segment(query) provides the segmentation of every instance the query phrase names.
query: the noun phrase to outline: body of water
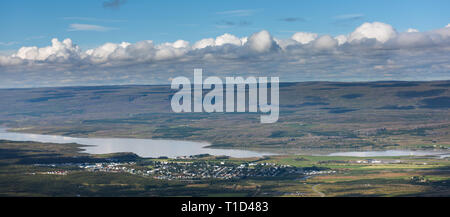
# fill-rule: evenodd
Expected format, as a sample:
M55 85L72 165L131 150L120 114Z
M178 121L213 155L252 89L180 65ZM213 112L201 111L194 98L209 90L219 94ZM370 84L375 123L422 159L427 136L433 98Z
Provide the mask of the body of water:
M95 154L104 154L122 152L132 152L142 157L150 157L154 158L164 156L172 158L182 156L186 156L204 154L208 154L218 156L224 155L237 158L256 157L261 157L265 155L271 155L271 153L258 152L254 151L230 149L218 149L204 148L211 144L204 142L185 141L158 139L143 139L121 138L78 138L54 135L46 135L23 133L9 132L4 129L0 128L0 139L14 141L29 141L45 143L61 143L59 144L75 143L88 146L82 147L84 153Z
M437 156L445 156L446 152L448 156L448 152L437 151L415 150L386 150L384 151L365 151L343 152L337 152L328 154L327 156L341 156L362 157L373 157L392 156L430 156L428 155Z
M45 135L24 133L8 132L5 128L0 128L0 139L14 141L31 141L45 143L61 143L59 144L75 143L88 146L82 147L84 153L95 154L104 154L122 152L131 152L143 157L148 157L155 158L163 156L173 158L181 156L186 156L204 154L208 154L218 156L224 155L237 158L260 157L267 155L277 155L274 153L253 151L237 149L219 149L205 148L211 144L204 142L197 142L176 140L158 139L143 139L121 138L78 138L54 135ZM438 151L404 150L388 150L384 151L365 151L343 152L337 152L326 154L326 156L342 156L365 157L388 156L424 156L428 155L443 156L448 156L449 152ZM316 155L313 153L303 155ZM303 153L294 153L300 155Z

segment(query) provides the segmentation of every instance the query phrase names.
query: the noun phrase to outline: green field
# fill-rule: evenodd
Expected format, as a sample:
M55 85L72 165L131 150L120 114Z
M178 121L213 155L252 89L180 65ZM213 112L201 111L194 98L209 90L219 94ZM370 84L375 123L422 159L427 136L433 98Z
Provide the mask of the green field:
M450 196L450 162L448 158L444 159L433 157L378 157L377 160L386 161L401 161L399 163L362 164L355 162L369 158L343 157L311 156L294 155L247 159L219 158L211 156L207 156L194 159L144 159L128 153L109 155L90 155L77 153L79 146L75 144L45 144L41 143L0 141L0 152L2 156L0 163L0 196L67 196L71 197L82 196L212 196L216 197L241 196L302 196L306 197L329 196ZM125 173L94 172L81 169L77 166L61 164L78 161L95 162L103 162L112 159L121 162L134 161L143 164L153 161L164 162L203 162L212 163L223 162L227 164L258 163L270 163L274 165L288 165L300 168L320 168L324 171L336 171L333 173L310 175L295 175L271 177L251 177L228 180L211 179L197 180L158 180L151 176L146 177ZM46 174L48 171L63 170L69 172L65 175ZM42 163L48 163L57 158L60 164L53 166L35 165ZM132 166L137 169L143 166Z

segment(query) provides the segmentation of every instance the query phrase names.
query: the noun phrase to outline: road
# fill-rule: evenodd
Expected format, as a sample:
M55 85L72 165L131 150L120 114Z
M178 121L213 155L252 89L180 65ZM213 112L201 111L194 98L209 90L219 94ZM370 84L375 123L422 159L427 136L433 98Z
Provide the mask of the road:
M317 184L313 186L312 185L312 190L320 195L320 197L325 197L326 195L318 190L317 189L316 187L320 185L321 184Z

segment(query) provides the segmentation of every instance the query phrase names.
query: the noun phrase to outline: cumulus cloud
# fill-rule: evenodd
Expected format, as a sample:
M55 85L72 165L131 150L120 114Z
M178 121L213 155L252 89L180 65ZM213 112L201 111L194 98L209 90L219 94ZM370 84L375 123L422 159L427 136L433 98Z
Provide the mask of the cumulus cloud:
M348 38L347 36L343 35L339 35L335 37L336 41L337 39L338 45L341 45L347 42Z
M230 44L238 46L240 46L242 45L242 41L237 37L233 35L227 33L217 37L215 41L215 45L217 46L221 46L226 44Z
M193 49L201 49L211 46L215 46L215 39L211 38L206 38L204 39L203 39L199 41L198 41L193 45Z
M99 47L94 49L90 49L85 52L86 55L90 57L91 61L95 63L99 63L106 62L111 55L115 53L119 53L118 49L125 49L132 44L125 42L123 42L119 44L111 43L107 43Z
M51 41L52 45L47 47L40 48L36 47L23 47L18 50L17 53L12 55L12 58L18 58L24 60L52 61L61 60L59 61L69 60L70 57L78 55L80 51L79 47L73 44L71 39L66 39L61 42L56 38Z
M260 53L267 52L275 48L277 45L268 31L264 30L259 32L252 35L248 40L247 44L252 50Z
M259 31L247 37L239 37L228 33L212 38L205 38L193 43L181 39L176 41L157 44L150 40L133 43L124 42L118 43L106 43L100 46L86 50L81 49L69 39L51 39L51 45L43 47L23 47L10 55L0 55L0 87L15 85L49 85L50 80L55 84L74 85L98 84L143 83L156 83L167 82L167 78L182 75L190 75L194 67L203 67L206 74L222 75L241 73L246 74L277 75L284 81L307 80L375 80L386 79L385 74L391 75L390 79L450 79L449 73L450 67L450 28L446 27L426 32L409 31L398 32L388 24L376 22L363 24L347 35L334 36L303 32L298 32L286 39L275 38L266 30ZM42 76L51 79L43 81Z
M396 31L391 25L379 22L375 22L371 23L365 23L358 27L355 31L350 34L349 39L350 42L356 41L360 41L366 39L375 39L378 41L383 43L396 36L397 32Z
M318 39L314 41L314 47L320 50L326 50L334 48L338 45L338 41L330 36L329 35L325 35L318 38Z
M292 39L302 44L307 44L316 39L318 35L319 34L314 33L304 32L296 32L292 37Z
M202 39L194 43L195 44L191 48L195 50L198 49L202 49L208 47L213 47L227 45L231 45L240 46L244 45L247 41L247 37L239 38L236 36L227 33L224 34L215 38L208 38Z

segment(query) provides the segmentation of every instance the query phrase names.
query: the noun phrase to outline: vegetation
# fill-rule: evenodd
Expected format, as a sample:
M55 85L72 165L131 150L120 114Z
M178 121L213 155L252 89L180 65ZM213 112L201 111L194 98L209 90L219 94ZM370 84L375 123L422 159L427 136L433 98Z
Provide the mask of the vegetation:
M218 197L239 196L450 196L450 170L450 160L433 157L379 157L370 159L381 161L377 163L364 163L367 158L349 157L319 156L301 156L297 155L281 156L276 156L254 159L238 159L205 155L198 156L188 159L143 159L126 153L109 155L88 155L78 153L79 145L73 144L52 144L25 142L0 141L2 157L0 161L0 196L165 196L213 196ZM74 159L84 159L90 162L137 162L132 168L137 170L145 168L152 169L153 162L166 162L170 164L179 163L186 165L224 164L229 166L245 164L250 165L259 165L266 164L276 166L287 165L307 171L334 171L333 173L301 174L287 174L273 177L243 177L232 179L221 179L213 178L190 180L165 180L157 179L152 176L146 176L124 172L117 172L87 171L70 162ZM58 155L70 160L64 164L54 156ZM51 171L65 171L65 174L55 174ZM51 160L56 160L53 164L48 164Z
M119 162L131 162L144 163L150 161L181 161L176 159L143 159L131 153L119 153L107 155L90 155L80 153L82 146L75 144L48 144L29 142L0 141L0 195L5 196L324 196L450 196L449 158L423 157L392 157L374 158L382 163L363 163L371 159L350 157L308 156L304 153L321 150L346 151L350 150L429 149L449 150L450 146L450 100L449 81L417 82L389 82L352 83L326 82L280 83L280 120L274 124L260 124L258 113L173 113L170 107L170 100L174 92L169 86L123 86L4 89L0 90L0 125L19 132L61 135L77 137L164 138L203 141L209 141L212 147L238 148L277 152L285 155L256 159L239 159L210 156L199 156L183 161L221 164L266 163L321 170L332 170L336 173L270 177L250 177L226 180L211 179L193 180L163 180L122 172L115 173L87 171L73 164L80 163ZM55 171L66 171L65 175L54 174Z

